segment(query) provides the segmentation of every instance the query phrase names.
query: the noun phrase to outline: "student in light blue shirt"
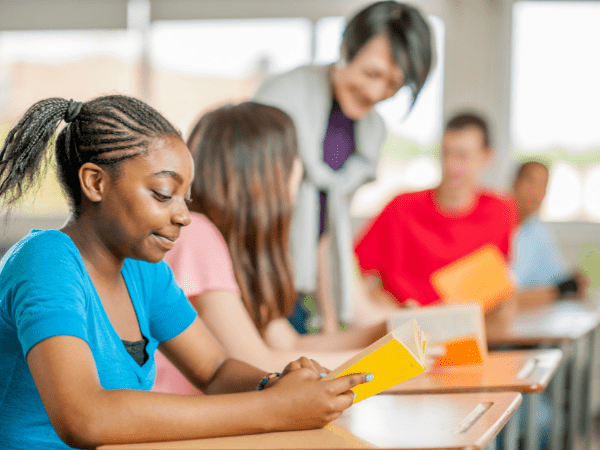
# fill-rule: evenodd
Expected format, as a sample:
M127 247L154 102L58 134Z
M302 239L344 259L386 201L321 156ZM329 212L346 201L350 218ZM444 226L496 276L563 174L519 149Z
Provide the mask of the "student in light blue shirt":
M537 161L529 161L521 165L518 170L513 185L513 192L519 205L520 225L514 237L514 260L512 266L515 275L518 281L519 292L518 296L520 304L524 306L546 302L570 295L582 296L587 286L586 277L577 271L575 275L568 270L559 251L558 247L547 225L539 219L538 213L546 192L549 174L547 166Z

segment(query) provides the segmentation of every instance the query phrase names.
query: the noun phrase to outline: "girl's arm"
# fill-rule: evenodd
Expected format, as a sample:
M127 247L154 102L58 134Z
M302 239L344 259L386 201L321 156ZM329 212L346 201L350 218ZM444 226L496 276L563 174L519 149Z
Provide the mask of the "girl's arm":
M159 345L160 350L181 372L194 386L205 393L220 394L253 390L260 380L266 373L246 363L229 358L227 354L214 338L201 320L196 318L194 324L174 338ZM236 380L232 384L230 377ZM208 341L211 345L205 346Z
M351 325L348 330L340 331L330 334L323 334L297 335L295 350L305 350L318 349L321 351L344 351L350 349L363 349L387 333L387 327L385 321L381 320L377 323L372 325L361 327ZM286 319L284 324L289 325ZM295 331L290 326L291 331Z
M350 388L365 381L365 374L349 376L330 381L322 381L317 373L307 369L293 370L267 390L223 395L186 396L125 389L104 390L99 381L93 356L86 341L70 336L56 336L44 340L34 346L26 356L29 368L47 413L59 437L68 445L87 448L104 444L187 439L290 429L304 429L322 426L339 416L343 410L351 405L353 398ZM188 351L199 357L192 372L199 383L209 392L235 392L246 389L252 390L265 373L228 359L197 319L183 334L190 333L183 338L201 337ZM180 343L172 343L171 347L178 348Z
M313 341L314 346L304 345L312 339L305 339L280 320L273 322L266 330L266 338L275 345L269 346L260 334L248 313L239 295L230 291L209 291L191 299L192 304L196 307L202 320L229 354L233 357L259 367L263 367L271 371L280 371L288 361L297 359L302 356L316 360L325 367L331 369L335 368L356 354L356 349L348 350L360 346L366 346L373 341L355 342L344 351L327 351L336 345L337 335L323 336L324 342L320 343L318 338ZM375 334L369 337L376 338Z
M553 303L560 298L560 291L556 286L552 286L542 286L519 290L514 294L519 308L529 308L546 306Z
M353 324L363 326L371 326L382 322L386 322L390 315L397 311L401 308L409 306L419 306L414 300L408 299L401 304L397 302L391 294L383 288L380 278L374 275L363 276L363 275L358 267L358 263L355 259L353 286Z
M318 307L322 314L325 334L337 335L335 340L341 339L340 343L343 348L350 348L357 345L364 346L373 342L372 338L385 334L385 323L390 314L397 310L400 306L393 296L384 290L379 279L373 276L364 277L359 269L357 260L353 257L353 317L352 324L358 327L348 330L356 336L348 335L342 338L339 334L339 328L332 295L329 254L330 238L328 234L324 234L319 241L318 256L318 274L316 300Z

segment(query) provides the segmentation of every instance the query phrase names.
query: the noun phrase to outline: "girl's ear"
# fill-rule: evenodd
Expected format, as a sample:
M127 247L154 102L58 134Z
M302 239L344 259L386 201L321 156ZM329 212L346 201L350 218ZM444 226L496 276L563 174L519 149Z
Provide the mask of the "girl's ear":
M104 169L97 165L89 162L82 164L78 172L82 195L87 198L92 202L96 203L101 201L106 188L106 186L109 181L109 174Z

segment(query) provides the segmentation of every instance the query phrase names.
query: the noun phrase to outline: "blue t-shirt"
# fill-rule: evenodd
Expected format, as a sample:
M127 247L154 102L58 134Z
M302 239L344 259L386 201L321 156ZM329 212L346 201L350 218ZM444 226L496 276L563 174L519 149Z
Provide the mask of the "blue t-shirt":
M34 230L10 249L0 262L0 449L65 449L69 447L61 441L51 425L31 375L25 358L31 348L44 339L59 335L75 336L87 342L94 357L101 385L105 389L128 389L151 390L155 377L154 353L159 343L175 337L189 326L197 315L177 285L168 266L163 261L157 264L128 259L124 263L122 273L137 316L141 332L149 341L147 345L148 360L141 366L131 357L110 322L85 267L78 249L67 235L59 231Z
M539 286L556 285L570 277L567 271L550 232L546 224L541 221L536 217L532 217L521 224L514 237L514 259L512 267L518 281L519 288Z

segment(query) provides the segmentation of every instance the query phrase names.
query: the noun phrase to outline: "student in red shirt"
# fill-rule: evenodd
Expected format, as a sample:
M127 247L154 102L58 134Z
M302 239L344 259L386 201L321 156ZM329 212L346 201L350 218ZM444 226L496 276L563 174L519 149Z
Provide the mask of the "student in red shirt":
M416 192L402 194L393 199L368 226L355 242L355 252L362 275L377 275L382 286L400 305L411 298L422 306L436 302L439 298L430 282L430 276L436 270L470 253L486 244L495 244L508 260L511 236L517 224L517 209L511 198L485 190L480 187L480 178L492 158L492 152L487 124L483 119L473 114L461 114L451 119L446 126L442 139L441 148L442 181L437 188Z

